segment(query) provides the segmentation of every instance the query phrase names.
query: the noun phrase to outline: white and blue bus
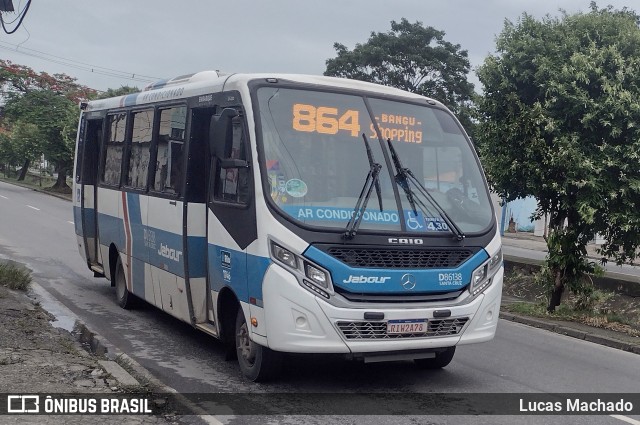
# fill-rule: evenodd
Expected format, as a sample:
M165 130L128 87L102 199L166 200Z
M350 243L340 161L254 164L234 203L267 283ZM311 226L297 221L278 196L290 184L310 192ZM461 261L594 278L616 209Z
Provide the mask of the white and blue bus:
M82 104L74 176L74 217L79 251L95 276L106 277L115 288L117 302L127 310L142 300L223 341L228 358L237 356L242 373L254 382L275 377L282 364L282 353L337 353L367 362L411 359L420 368L441 368L450 363L457 345L490 341L495 335L501 299L503 265L500 237L485 178L472 144L456 118L440 102L393 88L344 79L317 76L224 74L207 71L155 83L139 93Z

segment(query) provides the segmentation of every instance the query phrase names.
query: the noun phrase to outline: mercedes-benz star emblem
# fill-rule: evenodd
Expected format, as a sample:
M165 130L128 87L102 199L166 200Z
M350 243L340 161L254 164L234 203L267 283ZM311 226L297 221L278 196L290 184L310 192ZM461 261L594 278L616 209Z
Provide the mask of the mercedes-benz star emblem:
M410 274L404 274L401 278L401 283L404 289L407 290L411 290L415 288L416 284L416 279L414 275Z

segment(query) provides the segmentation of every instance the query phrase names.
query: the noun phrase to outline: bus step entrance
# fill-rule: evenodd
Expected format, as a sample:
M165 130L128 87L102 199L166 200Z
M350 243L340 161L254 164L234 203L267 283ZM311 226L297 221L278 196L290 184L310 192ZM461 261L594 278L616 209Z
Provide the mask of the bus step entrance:
M213 336L218 336L218 332L216 327L213 324L209 323L198 323L194 325L196 328L201 330Z
M91 265L90 268L94 273L94 277L105 277L104 270L104 269L102 266L98 265Z

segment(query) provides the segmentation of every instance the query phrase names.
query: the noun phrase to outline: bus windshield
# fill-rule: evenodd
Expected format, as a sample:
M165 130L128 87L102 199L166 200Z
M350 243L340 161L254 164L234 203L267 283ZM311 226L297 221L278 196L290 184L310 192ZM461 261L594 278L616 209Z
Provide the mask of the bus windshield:
M364 139L369 142L373 161L381 166L378 180L381 196L374 189L360 224L360 231L406 231L415 233L450 232L445 219L436 210L441 209L465 234L485 231L491 223L492 209L482 174L471 146L452 116L444 110L404 102L367 98L369 109L364 97L356 95L273 87L262 87L257 90L258 108L258 126L263 152L263 172L267 180L268 194L281 212L306 225L344 229L352 216L371 167ZM406 191L397 184L394 176L398 173L390 160L387 145L390 141L404 167L410 170L420 184L432 195L426 198L417 191ZM411 192L418 202L409 202Z

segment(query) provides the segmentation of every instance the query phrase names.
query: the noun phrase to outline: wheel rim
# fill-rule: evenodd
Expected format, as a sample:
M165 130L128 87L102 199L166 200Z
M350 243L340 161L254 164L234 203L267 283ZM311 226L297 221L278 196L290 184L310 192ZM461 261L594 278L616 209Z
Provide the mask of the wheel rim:
M255 345L250 338L247 324L243 321L242 325L240 326L236 335L236 343L237 351L241 358L249 365L253 365L255 361Z

